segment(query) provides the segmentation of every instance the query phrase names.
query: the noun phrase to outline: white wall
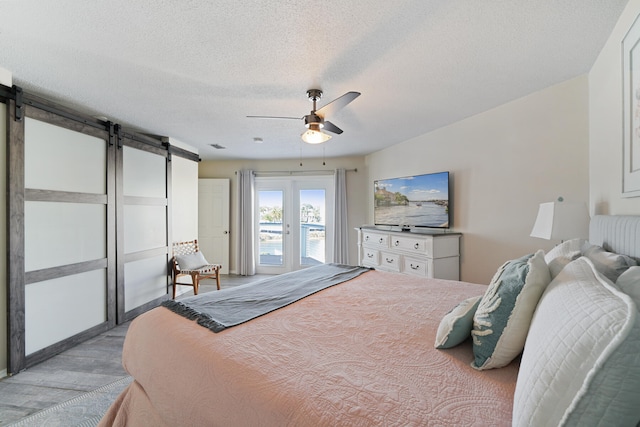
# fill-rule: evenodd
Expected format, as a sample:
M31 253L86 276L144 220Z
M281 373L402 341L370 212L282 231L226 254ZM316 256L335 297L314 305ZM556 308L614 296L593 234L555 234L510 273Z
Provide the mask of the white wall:
M227 178L231 180L230 194L231 198L231 206L230 273L237 273L237 252L238 248L237 241L238 232L237 191L237 177L235 172L244 169L249 169L262 172L267 171L297 171L320 170L333 170L338 168L357 169L357 172L347 172L348 217L349 231L349 263L357 264L357 235L354 228L366 224L366 207L370 194L368 193L366 168L363 157L347 157L343 158L329 158L325 160L326 165L322 165L322 159L302 159L303 166L300 166L300 160L275 160L269 161L265 160L227 161L204 161L200 163L199 178Z
M461 280L487 284L498 267L506 260L530 253L538 248L550 249L554 242L529 237L536 215L539 203L555 200L560 195L566 200L588 202L588 84L586 76L581 76L405 142L366 157L369 170L368 184L377 179L450 170L452 178L451 191L453 214L453 230L464 233L461 242ZM368 221L372 223L373 211L372 197L367 197Z
M590 200L592 212L599 214L640 214L640 197L630 198L622 198L622 154L623 150L622 119L622 51L621 44L625 35L640 12L640 0L631 0L627 5L589 74L590 166Z

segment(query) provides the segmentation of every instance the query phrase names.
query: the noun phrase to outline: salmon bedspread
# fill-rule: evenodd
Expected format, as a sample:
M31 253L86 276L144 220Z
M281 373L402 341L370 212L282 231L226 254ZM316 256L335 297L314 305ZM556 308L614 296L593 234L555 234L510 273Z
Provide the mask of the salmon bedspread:
M449 350L436 350L434 344L437 328L443 316L465 298L483 294L487 286L462 282L422 278L371 270L344 283L328 288L299 301L238 326L215 333L163 307L156 308L138 317L130 325L123 351L123 365L135 380L119 397L100 422L104 426L424 426L511 426L513 397L519 361L504 368L479 372L470 367L473 356L470 340Z

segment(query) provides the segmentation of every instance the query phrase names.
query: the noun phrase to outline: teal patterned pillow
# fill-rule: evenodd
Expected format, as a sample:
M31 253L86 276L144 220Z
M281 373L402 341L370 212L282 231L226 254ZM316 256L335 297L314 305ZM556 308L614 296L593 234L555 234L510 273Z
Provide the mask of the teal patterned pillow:
M549 269L544 258L544 252L540 250L534 254L529 255L507 262L499 268L481 300L474 316L474 326L472 331L474 359L471 365L476 369L481 370L503 367L507 365L522 352L533 314L541 295L551 280Z
M439 325L436 337L435 348L440 349L444 349L453 347L465 341L470 335L473 325L473 318L482 296L477 296L466 299L460 303L444 316Z

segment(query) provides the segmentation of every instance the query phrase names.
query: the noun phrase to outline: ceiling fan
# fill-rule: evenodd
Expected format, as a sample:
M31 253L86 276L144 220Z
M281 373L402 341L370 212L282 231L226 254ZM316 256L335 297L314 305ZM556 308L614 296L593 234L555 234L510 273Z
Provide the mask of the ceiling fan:
M342 129L330 122L325 120L326 117L341 109L358 97L361 93L351 91L334 100L318 109L316 105L317 101L322 97L323 92L319 89L309 89L307 92L308 99L313 102L313 108L309 114L301 117L258 116L246 116L250 118L287 119L294 119L298 120L303 119L307 130L301 134L302 141L312 144L317 144L325 142L329 140L331 136L321 131L323 130L337 134L343 133Z

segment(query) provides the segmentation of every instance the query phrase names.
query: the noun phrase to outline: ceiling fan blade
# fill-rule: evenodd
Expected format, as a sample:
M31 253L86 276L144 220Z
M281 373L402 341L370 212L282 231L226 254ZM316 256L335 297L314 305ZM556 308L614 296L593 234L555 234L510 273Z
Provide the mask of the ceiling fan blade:
M331 115L344 107L358 97L361 93L352 91L346 93L340 97L334 100L317 110L316 114L324 118Z
M303 118L301 117L294 117L274 116L252 116L250 115L245 117L249 118L253 118L270 119L293 119L300 120Z
M335 125L332 123L328 121L324 121L324 125L323 130L331 132L337 134L339 134L343 133L343 130L339 128Z

